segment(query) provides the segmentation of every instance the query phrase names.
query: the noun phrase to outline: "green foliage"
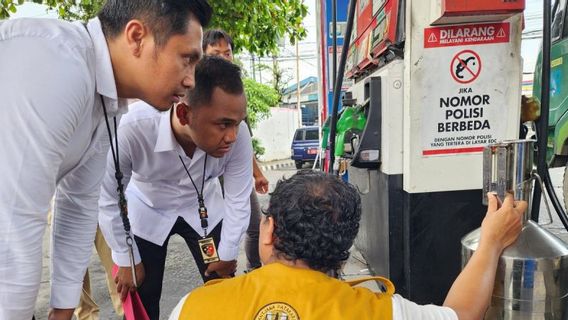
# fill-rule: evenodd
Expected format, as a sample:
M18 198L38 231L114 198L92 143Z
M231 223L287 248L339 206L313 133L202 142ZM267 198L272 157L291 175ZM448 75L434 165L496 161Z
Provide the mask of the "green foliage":
M250 78L246 78L243 80L247 99L247 111L248 121L251 128L255 128L258 123L259 122L269 117L270 113L270 108L276 106L279 102L279 94L275 89L267 85L261 84ZM257 139L253 137L252 141L254 153L257 157L265 153L265 148L261 146L261 142Z
M270 108L276 106L279 101L279 97L278 92L268 85L261 84L249 78L245 78L243 81L247 99L247 110L248 120L251 128L255 128L259 121L266 119L270 114Z
M15 1L11 0L0 0L0 19L7 18L12 13L16 13L17 9L16 5L21 4L25 1L23 0L19 0Z
M271 69L273 76L272 86L278 93L279 98L279 102L282 102L283 93L287 87L292 77L287 71L289 70L282 69L279 64L277 59L273 56L273 65Z
M288 35L292 43L305 37L306 31L302 24L303 19L307 14L307 6L303 5L303 0L243 0L239 1L229 0L214 0L210 1L215 13L211 26L224 29L233 36L236 50L245 49L251 53L261 56L276 52L278 45L278 40Z
M33 0L34 2L39 3L43 3L47 5L52 9L56 9L60 18L66 20L77 20L86 21L95 16L98 12L102 6L104 2L103 0L42 0Z
M104 2L104 0L32 0L33 3L44 4L51 9L55 9L61 19L70 20L79 20L86 21L95 16ZM11 13L15 13L17 10L16 4L20 5L24 3L24 0L0 0L0 19L8 18Z
M209 0L214 10L213 20L210 27L221 28L225 30L234 37L236 50L245 49L251 53L261 56L276 52L278 47L278 40L288 36L293 43L304 38L307 34L302 22L307 13L307 9L302 0ZM36 3L42 3L57 11L61 19L68 20L87 20L94 17L104 2L104 0L31 0ZM16 4L21 4L25 0L0 0L0 19L9 17L10 13L14 13L17 9Z
M260 156L265 154L265 148L261 146L261 142L256 138L253 137L252 139L252 143L254 155L258 158Z

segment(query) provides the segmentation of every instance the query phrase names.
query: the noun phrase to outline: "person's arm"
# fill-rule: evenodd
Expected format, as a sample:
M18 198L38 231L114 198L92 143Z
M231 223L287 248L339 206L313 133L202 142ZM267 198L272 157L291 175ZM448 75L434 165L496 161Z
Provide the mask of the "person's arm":
M269 184L268 180L267 180L258 164L255 156L253 154L253 175L255 183L255 188L256 192L263 194L265 194L268 192Z
M77 307L82 286L82 281L92 250L97 223L97 201L99 196L100 184L105 165L103 150L97 152L82 165L74 169L60 181L56 192L54 204L54 218L52 227L51 288L51 306L57 309L71 309Z
M512 195L508 195L499 209L499 201L496 195L488 194L489 205L487 213L482 223L480 243L477 249L464 269L454 282L445 300L444 305L451 308L457 313L460 320L482 319L489 305L490 300L494 285L496 271L500 256L503 250L515 241L519 235L522 227L522 216L527 208L527 203L523 201L515 203Z
M233 151L227 162L223 175L224 179L225 200L225 215L223 221L219 246L218 251L220 259L225 262L236 260L238 255L239 247L240 242L248 226L250 218L250 196L252 189L252 146L250 136L243 122L240 126L237 140L233 147ZM211 263L207 271L206 275L213 271L222 264Z
M402 296L395 294L392 298L392 300L393 320L458 320L458 317L454 310L448 307L439 306L430 304L431 305L419 305L402 297Z
M129 248L126 242L126 236L118 205L118 201L119 197L117 189L117 184L115 176L115 165L111 150L109 150L106 156L106 169L101 188L101 193L99 201L99 224L104 237L112 251L112 255L113 261L120 267L115 279L117 283L117 290L123 300L127 292L135 289L134 282L131 275L130 264ZM119 153L120 169L123 175L122 181L125 191L129 183L132 172L132 161L129 142L133 134L130 129L130 126L120 126L118 130ZM144 271L139 252L134 240L133 242L134 259L136 266L136 270L137 284L140 285L144 278Z

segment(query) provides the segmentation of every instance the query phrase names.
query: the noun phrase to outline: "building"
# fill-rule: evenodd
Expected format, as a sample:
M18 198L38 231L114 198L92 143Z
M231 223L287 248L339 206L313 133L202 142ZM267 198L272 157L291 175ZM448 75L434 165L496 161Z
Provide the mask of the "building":
M318 97L318 84L317 77L312 76L304 79L298 83L292 85L283 90L281 107L295 109L298 105L298 86L300 93L300 105L302 126L318 125L319 104Z

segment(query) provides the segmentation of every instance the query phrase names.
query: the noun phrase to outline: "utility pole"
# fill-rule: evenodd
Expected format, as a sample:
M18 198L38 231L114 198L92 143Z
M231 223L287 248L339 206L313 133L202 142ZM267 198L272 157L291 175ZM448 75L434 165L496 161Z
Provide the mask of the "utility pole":
M295 46L296 52L296 69L297 89L297 106L299 117L299 127L302 127L302 120L301 99L301 95L300 74L300 70L299 45L298 40L296 40L296 48Z
M258 81L262 84L263 83L262 76L262 68L261 59L259 55L258 60L259 77L260 81Z
M256 80L256 75L255 60L254 55L251 54L251 64L253 80L257 81Z

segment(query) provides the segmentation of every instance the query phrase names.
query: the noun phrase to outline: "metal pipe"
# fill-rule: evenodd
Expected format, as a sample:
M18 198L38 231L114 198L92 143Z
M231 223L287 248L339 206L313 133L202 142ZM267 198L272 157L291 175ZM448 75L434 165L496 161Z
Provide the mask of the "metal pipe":
M350 0L346 30L344 36L344 41L342 49L339 67L337 71L337 78L334 84L333 99L331 120L330 127L330 151L329 172L333 172L333 168L335 159L335 142L337 126L338 110L339 101L344 75L344 71L347 58L347 54L349 50L349 44L353 27L354 16L357 2L356 0Z

